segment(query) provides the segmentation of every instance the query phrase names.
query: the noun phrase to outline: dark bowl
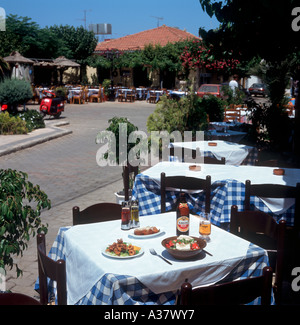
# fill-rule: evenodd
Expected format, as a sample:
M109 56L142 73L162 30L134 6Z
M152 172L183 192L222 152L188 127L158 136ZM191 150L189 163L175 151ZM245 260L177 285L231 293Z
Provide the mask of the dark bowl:
M202 252L203 248L207 247L206 246L206 242L204 239L196 237L190 236L191 237L197 242L200 248L201 249L185 251L181 250L167 248L166 245L170 240L174 240L177 239L178 236L173 236L171 237L165 238L161 243L163 244L162 245L171 255L177 259L181 259L181 260L194 258L197 255Z

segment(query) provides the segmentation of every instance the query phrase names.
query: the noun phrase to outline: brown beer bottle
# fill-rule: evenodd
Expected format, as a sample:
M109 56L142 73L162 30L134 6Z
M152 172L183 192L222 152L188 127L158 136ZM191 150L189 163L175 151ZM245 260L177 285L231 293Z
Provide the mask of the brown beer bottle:
M189 209L188 204L185 197L185 193L180 193L179 201L176 212L176 232L177 236L184 235L189 235Z

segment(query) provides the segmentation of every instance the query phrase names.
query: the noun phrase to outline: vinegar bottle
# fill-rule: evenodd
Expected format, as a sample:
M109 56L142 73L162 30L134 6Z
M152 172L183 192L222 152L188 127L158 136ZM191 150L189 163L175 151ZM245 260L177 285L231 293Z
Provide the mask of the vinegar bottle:
M176 212L176 232L177 236L184 235L189 235L189 209L188 204L186 200L185 195L184 193L180 193L179 203L178 204Z

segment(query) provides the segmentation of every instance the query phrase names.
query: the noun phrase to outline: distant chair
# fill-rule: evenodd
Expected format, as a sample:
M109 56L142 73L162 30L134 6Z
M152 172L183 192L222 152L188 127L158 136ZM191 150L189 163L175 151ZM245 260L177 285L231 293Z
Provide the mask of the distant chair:
M241 112L239 108L234 108L233 106L229 108L225 108L224 113L224 122L241 122Z
M103 102L103 93L104 89L102 87L100 83L98 92L97 94L93 94L89 96L89 101L91 102L95 101L99 103L102 102Z
M79 103L77 104L83 104L85 103L84 94L84 89L82 88L79 93L80 94L73 95L71 99L71 103L74 104L77 102Z

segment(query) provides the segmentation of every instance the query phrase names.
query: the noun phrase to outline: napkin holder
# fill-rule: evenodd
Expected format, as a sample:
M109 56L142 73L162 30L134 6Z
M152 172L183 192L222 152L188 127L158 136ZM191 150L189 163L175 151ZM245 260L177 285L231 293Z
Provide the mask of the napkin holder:
M285 174L285 170L281 168L276 168L278 169L273 169L273 174L276 175L280 175L281 176Z
M199 165L190 165L189 168L190 171L201 171L201 166Z

